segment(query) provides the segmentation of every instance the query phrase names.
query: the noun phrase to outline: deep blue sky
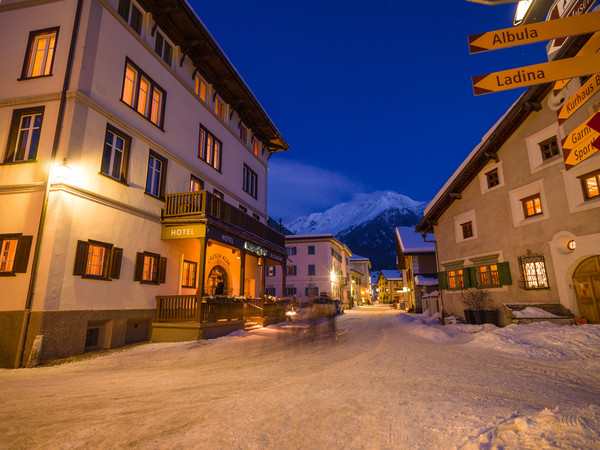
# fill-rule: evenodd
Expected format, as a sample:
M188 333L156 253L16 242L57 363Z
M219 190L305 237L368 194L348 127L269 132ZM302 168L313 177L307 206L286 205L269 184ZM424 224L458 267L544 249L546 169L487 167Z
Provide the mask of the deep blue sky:
M469 55L467 35L511 27L515 4L488 6L460 0L405 1L373 0L238 0L206 2L190 0L192 6L263 106L290 146L290 152L276 154L270 159L268 213L275 219L283 218L284 223L300 215L317 212L351 198L354 193L393 190L420 201L430 201L482 137L523 91L515 90L475 97L472 90L471 76L543 62L545 58L544 47L540 45Z

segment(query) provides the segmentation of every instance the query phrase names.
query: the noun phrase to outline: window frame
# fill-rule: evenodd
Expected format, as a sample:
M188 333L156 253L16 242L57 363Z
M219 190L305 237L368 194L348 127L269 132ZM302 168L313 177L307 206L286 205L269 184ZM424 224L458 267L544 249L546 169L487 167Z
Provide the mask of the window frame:
M286 292L285 297L297 295L297 288L295 287L286 287Z
M526 290L533 290L548 289L550 288L549 284L547 267L545 263L545 257L540 254L534 254L528 251L527 255L519 256L518 259L519 273L520 277L519 282L519 287ZM532 272L527 270L527 264L534 264L534 270L535 282L537 285L530 284L533 280L531 277ZM541 268L543 269L543 273L538 273L539 268L537 264L541 264Z
M144 251L142 252L137 252L136 256L134 272L134 281L140 282L140 284L148 284L155 285L164 284L166 281L167 258L163 257L159 254L151 252ZM155 270L152 271L152 278L148 279L144 278L144 274L148 272L145 269L147 265L145 261L150 258L154 263Z
M307 248L307 254L310 255L314 255L316 254L316 250L314 245L308 245Z
M553 160L559 156L560 156L560 148L558 143L558 139L556 135L549 137L538 143L541 154L542 159L542 163ZM543 146L547 144L551 144L555 142L555 149L551 146L549 146L548 150L550 154L549 156L546 156L546 150Z
M164 132L164 120L166 105L167 92L126 56L121 94L120 99L123 103ZM126 89L129 85L128 80L130 80L127 76L128 69L134 72L135 76L131 83L131 94L125 99ZM155 96L156 92L160 94L160 98L158 104L156 108ZM144 92L144 103L140 105L140 92ZM147 91L142 91L142 80L147 84ZM129 87L127 91L129 94Z
M215 94L214 99L214 109L213 111L218 118L224 123L227 124L227 103L217 94Z
M167 174L168 160L164 157L156 152L150 149L149 151L147 167L146 179L145 194L150 196L164 201L166 178ZM157 184L158 186L158 192L155 194L153 191L149 190L149 178L151 169L155 171L157 170L151 168L150 163L151 158L157 161L161 162L162 166L160 173L160 178ZM155 187L155 183L153 182L151 187Z
M257 173L252 170L248 165L244 163L243 166L243 178L242 187L243 191L250 195L253 198L257 199L258 193L258 177Z
M132 138L117 128L108 123L107 123L102 154L100 174L123 184L127 185L127 181L129 165L129 160ZM113 135L113 143L116 136L119 137L123 142L122 157L120 167L120 175L118 179L111 174L103 171L103 170L107 156L106 153L107 141L109 133ZM115 147L111 145L111 154L108 163L109 165L108 172L113 172L115 167L110 167L114 161L114 153Z
M59 31L60 27L52 27L50 28L35 30L30 32L24 61L21 74L19 81L33 79L48 77L53 75L54 62L58 41ZM54 35L54 46L51 55L46 54L43 58L42 67L43 65L42 73L38 75L29 74L32 72L35 65L35 53L34 46L40 36L55 34ZM50 58L49 70L46 70Z
M276 266L270 265L268 266L266 266L265 275L265 276L269 277L273 277L276 276Z
M307 271L307 275L310 276L316 276L316 265L314 264L308 264Z
M197 278L198 270L197 272L198 263L193 261L186 260L184 259L182 267L182 273L181 288L196 288L197 284ZM193 271L193 284L185 284L192 280L191 275ZM187 269L185 268L187 263Z
M475 266L475 269L477 277L477 287L482 288L497 288L503 286L500 282L500 277L499 273L498 264L490 264L486 265ZM492 267L496 268L493 271Z
M189 192L196 192L203 191L204 189L204 181L198 177L193 174L190 174L190 183ZM199 185L200 189L196 189L196 190L193 189L194 185L195 182Z
M464 240L474 237L473 228L473 221L469 221L461 224L460 225L462 231L462 235Z
M9 234L0 234L0 277L15 276L19 273L26 273L27 271L33 236L25 236L21 233L13 233ZM5 242L9 242L16 241L16 245L14 250L9 250L13 255L12 263L9 268L7 267L3 268L8 270L3 270L2 264L5 262Z
M253 136L251 141L252 149L253 154L257 157L259 156L260 144L260 142L257 138Z
M486 181L488 190L500 185L500 179L498 167L496 167L486 172L485 173Z
M143 24L144 15L144 11L136 2L129 0L119 0L117 7L117 12L120 17L141 37ZM134 11L137 11L139 14L139 22L136 20L134 20ZM125 10L125 4L127 9L127 17L124 16Z
M539 192L530 196L520 199L523 209L524 218L526 219L534 217L541 216L544 214L543 206L541 196ZM529 214L527 203L531 201L532 205L534 211L533 214ZM537 212L535 201L536 199L539 200L539 212Z
M155 34L155 46L154 50L165 63L170 67L172 66L174 46L166 36L162 33L157 30Z
M3 164L18 164L36 162L42 130L45 106L38 106L36 107L16 109L13 112L7 141L7 145L5 154ZM28 128L29 131L27 139L29 144L25 150L29 158L15 160L17 146L20 141L22 119L27 116L34 117L40 116L39 127ZM35 148L31 149L32 140L30 136L32 130L38 130L37 137L34 144Z
M448 290L459 290L465 288L465 282L464 278L465 274L465 268L460 268L447 271L447 278Z
M595 200L600 198L600 169L583 175L578 177L580 181L581 186L583 195L585 201ZM595 179L596 185L597 194L592 196L589 195L589 191L587 183L587 180L591 179Z
M292 246L290 247L286 247L286 254L289 255L296 255L297 253L297 248L296 246Z
M199 127L199 136L197 157L214 169L221 173L221 168L223 149L222 141L220 140L204 126L200 122ZM209 144L211 148L209 149Z
M91 239L87 241L77 241L73 273L74 276L79 276L84 279L91 279L107 281L120 278L120 274L122 261L123 249L115 247L113 244ZM90 255L90 250L92 247L103 248L106 252L103 258L101 272L100 274L89 273L89 267L91 266Z
M297 274L297 266L295 265L288 265L286 268L286 272L287 276L296 276Z
M197 71L194 75L194 91L197 96L206 104L208 104L209 94L209 85L206 81ZM202 89L204 86L204 90Z

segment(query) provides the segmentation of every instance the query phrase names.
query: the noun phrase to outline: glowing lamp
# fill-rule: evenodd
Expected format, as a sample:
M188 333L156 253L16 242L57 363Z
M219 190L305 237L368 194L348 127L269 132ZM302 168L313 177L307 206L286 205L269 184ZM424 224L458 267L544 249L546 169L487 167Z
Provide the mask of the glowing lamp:
M574 240L569 240L567 244L567 248L570 250L575 250L576 248L576 241Z
M72 174L72 169L68 166L67 162L67 158L63 158L62 164L56 166L53 175L53 179L55 183L67 183L71 180Z

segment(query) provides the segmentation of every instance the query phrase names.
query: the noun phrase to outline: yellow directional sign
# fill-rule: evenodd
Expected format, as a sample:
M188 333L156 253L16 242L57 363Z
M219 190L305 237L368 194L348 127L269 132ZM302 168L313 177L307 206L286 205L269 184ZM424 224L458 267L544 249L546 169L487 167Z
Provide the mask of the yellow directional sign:
M566 101L557 113L559 125L568 118L591 98L594 94L600 90L600 74L596 74L591 77L577 92Z
M579 51L576 56L582 56L588 54L597 52L600 47L600 32L596 32L586 43ZM560 80L554 83L553 92L556 94L566 86L571 79L566 79L564 80Z
M469 48L471 54L486 51L505 48L549 40L555 38L583 34L600 31L600 11L558 19L513 27L469 36Z
M494 92L529 86L600 72L600 53L591 54L544 63L508 70L472 77L472 82L475 95L479 95Z
M568 136L563 139L562 144L563 153L565 164L567 170L573 167L589 157L599 151L598 149L593 146L594 141L600 137L600 133L588 125L591 120L586 118L586 121L571 132Z

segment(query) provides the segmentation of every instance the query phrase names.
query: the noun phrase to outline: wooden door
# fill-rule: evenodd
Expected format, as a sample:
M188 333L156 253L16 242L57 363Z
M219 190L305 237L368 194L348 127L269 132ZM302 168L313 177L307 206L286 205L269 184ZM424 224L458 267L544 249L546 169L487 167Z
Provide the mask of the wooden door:
M593 256L583 261L576 269L573 276L573 283L575 288L580 315L588 320L589 323L600 323L600 256Z

